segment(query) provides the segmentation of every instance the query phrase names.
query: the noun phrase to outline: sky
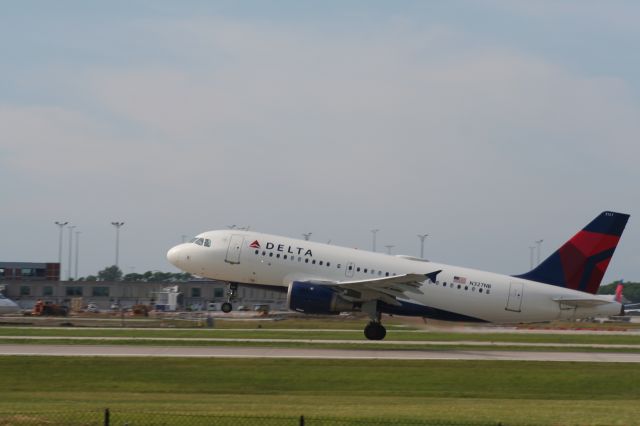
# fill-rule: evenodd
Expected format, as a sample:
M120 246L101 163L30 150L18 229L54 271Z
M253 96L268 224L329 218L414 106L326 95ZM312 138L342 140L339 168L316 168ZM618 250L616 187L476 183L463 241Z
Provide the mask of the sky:
M540 238L543 259L605 209L632 214L604 281L640 279L640 231L634 216L640 209L640 56L640 3L632 1L519 1L515 0L437 1L121 1L4 1L0 23L0 195L2 199L0 261L57 262L59 230L54 221L69 221L79 233L79 277L92 274L115 262L115 221L121 221L119 265L124 272L177 271L165 259L168 248L203 231L235 225L295 238L311 231L311 240L371 250L373 229L377 229L378 252L393 244L392 254L419 255L419 234L426 234L425 257L439 262L511 274L529 270L530 248ZM68 229L64 229L63 271L68 270Z

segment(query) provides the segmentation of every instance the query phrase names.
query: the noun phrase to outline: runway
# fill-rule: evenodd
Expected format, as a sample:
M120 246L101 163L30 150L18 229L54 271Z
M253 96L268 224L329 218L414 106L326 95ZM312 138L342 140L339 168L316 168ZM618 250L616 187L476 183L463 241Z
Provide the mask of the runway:
M391 360L473 360L498 361L582 362L631 363L640 363L640 353L572 352L514 351L432 350L428 351L414 350L377 350L278 348L234 347L183 347L104 345L52 345L30 344L1 344L0 355L7 356L55 356L110 357L185 357L208 358L285 358L308 359L368 359Z

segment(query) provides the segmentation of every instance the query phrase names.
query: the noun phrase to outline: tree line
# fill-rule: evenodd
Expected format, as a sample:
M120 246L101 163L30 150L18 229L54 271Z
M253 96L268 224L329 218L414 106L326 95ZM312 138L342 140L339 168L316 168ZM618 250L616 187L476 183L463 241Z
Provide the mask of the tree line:
M81 277L76 281L104 281L149 282L184 282L189 280L194 277L189 273L176 273L156 271L148 271L141 274L139 273L132 273L124 274L116 264L105 268L97 273L97 275L89 275L85 277Z

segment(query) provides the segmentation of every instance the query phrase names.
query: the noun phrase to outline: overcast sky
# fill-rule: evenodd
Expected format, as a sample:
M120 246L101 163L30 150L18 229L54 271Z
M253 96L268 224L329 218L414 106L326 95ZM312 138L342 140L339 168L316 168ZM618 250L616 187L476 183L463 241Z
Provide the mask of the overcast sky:
M640 209L640 25L640 3L633 1L302 1L92 1L5 1L0 18L0 195L2 202L0 261L58 261L58 220L69 221L81 231L79 275L92 274L115 261L115 231L110 221L126 221L121 231L120 265L124 272L176 271L165 259L166 251L185 236L234 224L293 237L312 231L312 240L371 250L372 228L378 228L378 250L394 244L393 254L419 255L418 233L429 233L425 246L425 257L441 262L512 274L529 270L529 247L541 238L544 258L604 209L633 215L604 280L640 280L640 230L634 217ZM67 269L68 231L64 232L63 269Z

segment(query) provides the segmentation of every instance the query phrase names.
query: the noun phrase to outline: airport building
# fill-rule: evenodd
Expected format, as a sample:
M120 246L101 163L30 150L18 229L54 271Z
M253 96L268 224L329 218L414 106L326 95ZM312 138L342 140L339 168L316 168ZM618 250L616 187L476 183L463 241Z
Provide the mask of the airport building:
M59 281L60 277L60 263L45 263L23 262L0 262L0 282L9 281L39 281L43 280L50 281Z
M109 309L114 305L124 308L139 304L154 305L162 299L168 287L178 286L178 309L203 310L218 310L220 304L227 300L226 283L212 280L194 280L186 282L139 282L69 281L49 280L46 273L36 272L36 276L28 277L21 273L19 279L14 278L10 279L4 278L0 280L0 287L4 287L4 295L15 301L23 309L31 309L38 300L71 307L73 300L81 299L81 305L95 304L99 309ZM268 305L270 310L286 309L286 293L253 287L238 285L236 296L232 302L235 310L243 306L251 310L257 305ZM15 265L28 265L24 263L14 263L10 269L15 270ZM39 266L30 269L43 270ZM34 265L48 265L46 264L30 264Z

